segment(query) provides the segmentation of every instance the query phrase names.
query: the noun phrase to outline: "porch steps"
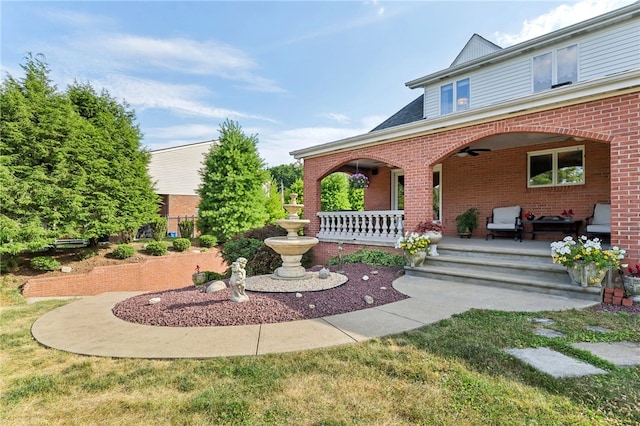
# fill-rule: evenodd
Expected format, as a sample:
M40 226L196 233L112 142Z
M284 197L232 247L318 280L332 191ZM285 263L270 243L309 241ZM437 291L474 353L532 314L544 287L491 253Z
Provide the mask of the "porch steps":
M596 301L601 300L601 289L593 287L584 288L578 285L570 283L570 279L564 267L552 263L548 243L538 242L506 242L500 243L482 240L458 242L453 239L444 240L437 246L440 256L428 258L421 267L405 267L405 274L410 275L460 282L572 297Z

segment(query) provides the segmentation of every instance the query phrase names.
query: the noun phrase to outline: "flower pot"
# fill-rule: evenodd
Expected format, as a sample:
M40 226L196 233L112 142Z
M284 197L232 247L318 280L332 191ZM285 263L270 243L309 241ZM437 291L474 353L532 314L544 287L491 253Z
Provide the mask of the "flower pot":
M567 266L567 272L571 280L571 284L581 285L582 283L583 269L583 264L582 262L578 262L571 266Z
M437 251L437 244L441 241L442 237L442 233L440 232L432 231L428 231L424 234L429 237L430 241L429 252L429 256L437 256L439 255Z
M578 284L584 287L592 286L601 287L604 278L607 272L607 268L601 269L594 263L589 263L577 262L573 265L567 267L567 271L571 279L571 284Z
M426 251L419 251L419 252L412 254L406 253L407 260L411 268L416 267L417 267L422 265L426 259L427 253Z
M205 284L207 280L207 274L204 272L199 272L201 273L196 273L192 274L192 280L194 285L199 286Z

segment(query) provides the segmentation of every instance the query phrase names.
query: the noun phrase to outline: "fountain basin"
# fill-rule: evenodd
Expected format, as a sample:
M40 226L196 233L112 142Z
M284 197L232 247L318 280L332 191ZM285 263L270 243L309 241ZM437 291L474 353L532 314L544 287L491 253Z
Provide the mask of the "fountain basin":
M308 279L310 276L301 265L301 261L302 255L314 246L318 244L319 240L315 237L299 236L293 237L271 237L264 240L265 244L273 249L276 253L280 254L283 260L282 266L274 271L273 278L280 279Z
M296 215L294 219L280 219L276 220L276 224L283 228L287 231L287 238L291 239L298 238L298 231L310 222L310 220L302 219L298 219ZM274 238L279 238L277 237L271 237ZM265 242L266 245L266 239Z

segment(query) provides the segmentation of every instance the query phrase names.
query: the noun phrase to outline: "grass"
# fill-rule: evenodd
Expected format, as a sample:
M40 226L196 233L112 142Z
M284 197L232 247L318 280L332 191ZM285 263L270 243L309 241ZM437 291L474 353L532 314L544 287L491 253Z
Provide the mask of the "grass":
M3 307L0 312L0 345L3 351L0 366L0 417L6 425L126 424L159 425L213 424L370 425L424 424L431 425L609 425L627 425L640 423L640 367L618 368L570 345L573 341L640 340L640 318L636 316L577 310L559 312L515 313L481 310L473 310L411 332L330 349L254 357L236 357L195 360L158 360L116 359L82 356L41 347L30 335L31 324L43 314L69 302L51 301L28 304L15 295L9 297L3 284ZM579 378L555 379L528 367L503 352L504 347L547 346L605 368L610 374ZM549 339L533 334L538 325L529 320L534 317L554 318L556 324L550 327L567 334L565 339ZM610 335L585 330L583 325L599 325L613 330Z

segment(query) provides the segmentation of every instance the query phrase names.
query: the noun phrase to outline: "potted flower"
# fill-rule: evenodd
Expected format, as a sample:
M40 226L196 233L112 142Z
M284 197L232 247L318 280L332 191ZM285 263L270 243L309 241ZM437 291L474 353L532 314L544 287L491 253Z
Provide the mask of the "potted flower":
M444 227L440 221L428 221L424 222L420 222L416 227L415 231L422 234L426 235L429 239L429 256L438 256L437 248L437 244L441 241L443 235Z
M455 218L456 222L456 227L458 234L461 238L464 237L470 238L472 233L478 226L479 210L474 207L468 209L464 212L459 215Z
M623 282L627 295L632 298L635 303L640 303L640 264L635 264L635 270L632 266L627 268L629 275L623 275Z
M561 241L551 242L551 253L553 261L566 267L567 271L571 278L572 283L578 283L584 287L589 285L596 286L601 286L601 283L607 271L613 269L618 269L621 261L626 253L625 250L615 247L606 250L602 248L600 239L596 238L592 240L583 235L576 241L571 236L567 236Z
M569 210L563 210L563 212L561 214L562 218L567 221L571 221L573 218L574 213L572 209L567 209Z
M193 285L198 286L205 284L207 280L207 273L205 272L200 272L200 266L196 265L195 273L192 276Z
M411 267L420 266L425 260L429 246L429 238L425 235L420 234L416 232L407 233L396 241L395 247L404 251L405 255L409 261Z
M367 188L369 184L369 180L368 180L367 176L361 173L356 173L353 175L349 176L349 186L354 189L358 189Z

